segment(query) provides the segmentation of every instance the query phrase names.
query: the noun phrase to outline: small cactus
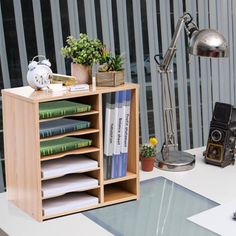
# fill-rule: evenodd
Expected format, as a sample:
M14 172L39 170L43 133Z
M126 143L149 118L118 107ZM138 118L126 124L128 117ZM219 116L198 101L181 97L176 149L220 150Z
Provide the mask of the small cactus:
M158 143L157 139L155 137L151 137L149 140L149 143L145 144L143 144L140 148L140 156L148 158L149 157L155 157L157 153L156 148L156 146Z

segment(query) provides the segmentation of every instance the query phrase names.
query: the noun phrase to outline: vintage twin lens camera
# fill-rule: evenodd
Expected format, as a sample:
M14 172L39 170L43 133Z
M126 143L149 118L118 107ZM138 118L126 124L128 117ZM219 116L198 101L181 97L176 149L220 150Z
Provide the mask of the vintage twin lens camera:
M229 104L222 103L216 102L214 107L213 116L210 125L210 129L209 133L207 146L205 154L205 159L206 163L207 163L219 166L224 167L230 164L234 164L234 153L236 137L236 108Z

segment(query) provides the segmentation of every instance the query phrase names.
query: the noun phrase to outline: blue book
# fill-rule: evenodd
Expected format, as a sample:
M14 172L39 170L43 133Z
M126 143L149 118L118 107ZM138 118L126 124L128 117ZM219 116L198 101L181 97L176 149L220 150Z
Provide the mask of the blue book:
M125 93L125 100L123 104L123 115L124 123L122 132L122 136L121 153L121 176L126 176L127 172L128 154L128 148L129 134L130 116L130 108L131 94L131 90L126 90Z
M115 92L111 92L113 93L108 93L104 95L105 99L104 103L105 107L105 118L103 127L104 127L104 175L104 179L109 179L111 178L112 170L112 157L114 145L113 146L114 140L114 136L115 116Z
M40 138L44 138L57 135L71 132L76 131L82 129L89 128L91 123L88 121L84 121L72 119L68 119L64 118L62 119L54 120L43 122L40 123Z
M123 112L122 108L123 102L123 92L125 91L120 91L116 92L116 98L115 103L116 101L115 110L115 117L114 136L114 148L112 158L112 178L116 178L119 177L119 162L121 154L121 135L123 119Z
M120 154L118 158L118 177L122 177L122 170L123 157L124 135L125 118L125 112L126 96L126 90L124 90L122 94L122 106L120 114L121 114L122 119L120 125Z

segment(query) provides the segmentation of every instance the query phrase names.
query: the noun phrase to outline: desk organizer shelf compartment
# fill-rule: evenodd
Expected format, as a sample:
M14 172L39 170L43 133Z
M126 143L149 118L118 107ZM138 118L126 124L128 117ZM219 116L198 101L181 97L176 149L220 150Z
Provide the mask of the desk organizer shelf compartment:
M53 120L49 121L40 123L40 137L43 141L46 138L51 138L51 137L55 138L55 136L57 137L61 135L62 136L67 136L69 132L70 133L73 133L72 134L77 132L80 130L86 130L91 127L91 122L89 121L80 120L64 118L62 119Z
M117 203L117 202L135 199L137 195L137 191L136 187L135 187L137 183L137 179L130 179L132 180L121 181L116 183L108 184L104 186L104 202L107 203L105 202Z
M62 158L45 161L41 163L41 175L43 180L45 179L49 179L63 176L67 174L77 173L81 173L87 171L95 170L99 168L98 161L98 157L97 155L97 160L92 158L87 155L69 155Z
M43 200L43 216L48 216L52 215L54 217L63 213L70 211L78 211L82 208L87 208L93 206L98 205L99 201L99 200L98 196L90 194L91 190L90 191L75 193L77 192L71 193L69 193L62 196L49 199Z
M85 174L70 174L62 177L52 179L43 181L42 184L42 195L43 199L50 198L52 198L56 196L64 195L65 193L72 192L79 192L91 189L97 188L99 187L99 183L98 179Z
M81 103L65 100L60 100L58 101L53 101L41 103L39 105L39 119L48 119L58 117L66 116L80 113L89 112L91 111L91 105L87 104Z
M41 141L40 146L40 153L41 157L53 155L75 150L80 148L92 146L92 140L90 139L81 138L73 137L62 137L64 138L50 140L46 141Z
M54 120L49 120L45 122L41 122L40 125L40 133L41 141L49 140L51 139L55 139L68 136L76 136L93 133L98 133L99 131L99 121L98 123L99 117L99 113L95 113L95 114L80 116L73 117L69 116L68 117Z
M52 218L78 212L103 206L135 199L139 198L139 182L138 177L139 167L138 163L139 155L138 150L139 146L138 103L138 85L134 84L125 84L125 85L112 88L101 88L97 87L96 91L82 92L61 92L55 94L42 91L34 91L29 87L22 87L2 90L3 104L4 142L5 147L7 196L11 202L37 220L41 221ZM126 176L114 179L104 181L103 158L103 126L102 121L104 117L102 95L108 93L126 89L130 89L132 92L130 106L130 120L129 143L127 170ZM39 107L41 103L63 100L91 105L91 110L87 112L72 114L66 114L52 118L39 120ZM90 128L71 132L50 137L44 139L40 139L40 123L63 119L61 118L90 121ZM55 181L72 176L78 176L82 174L97 179L98 184L91 187L81 189L65 184L64 191L60 191L50 195L46 198L42 196L43 186L44 182L49 181ZM92 140L92 146L78 148L74 150L63 150L63 152L45 156L40 156L40 144L46 141L52 141L61 139L62 138L83 138ZM44 175L44 166L53 161L63 161L72 156L78 158L78 155L85 155L96 162L88 166L78 166L75 163L76 168L65 167L54 170L53 169ZM14 139L14 145L11 144Z

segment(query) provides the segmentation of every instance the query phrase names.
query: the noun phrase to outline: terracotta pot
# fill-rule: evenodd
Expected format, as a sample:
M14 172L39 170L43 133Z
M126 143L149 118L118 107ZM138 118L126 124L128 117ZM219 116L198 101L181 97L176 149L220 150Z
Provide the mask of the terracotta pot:
M76 77L76 84L91 84L92 78L92 71L91 66L87 66L80 64L71 63L71 75Z
M141 167L143 171L147 171L148 172L152 171L154 166L154 162L155 158L153 157L141 157Z

